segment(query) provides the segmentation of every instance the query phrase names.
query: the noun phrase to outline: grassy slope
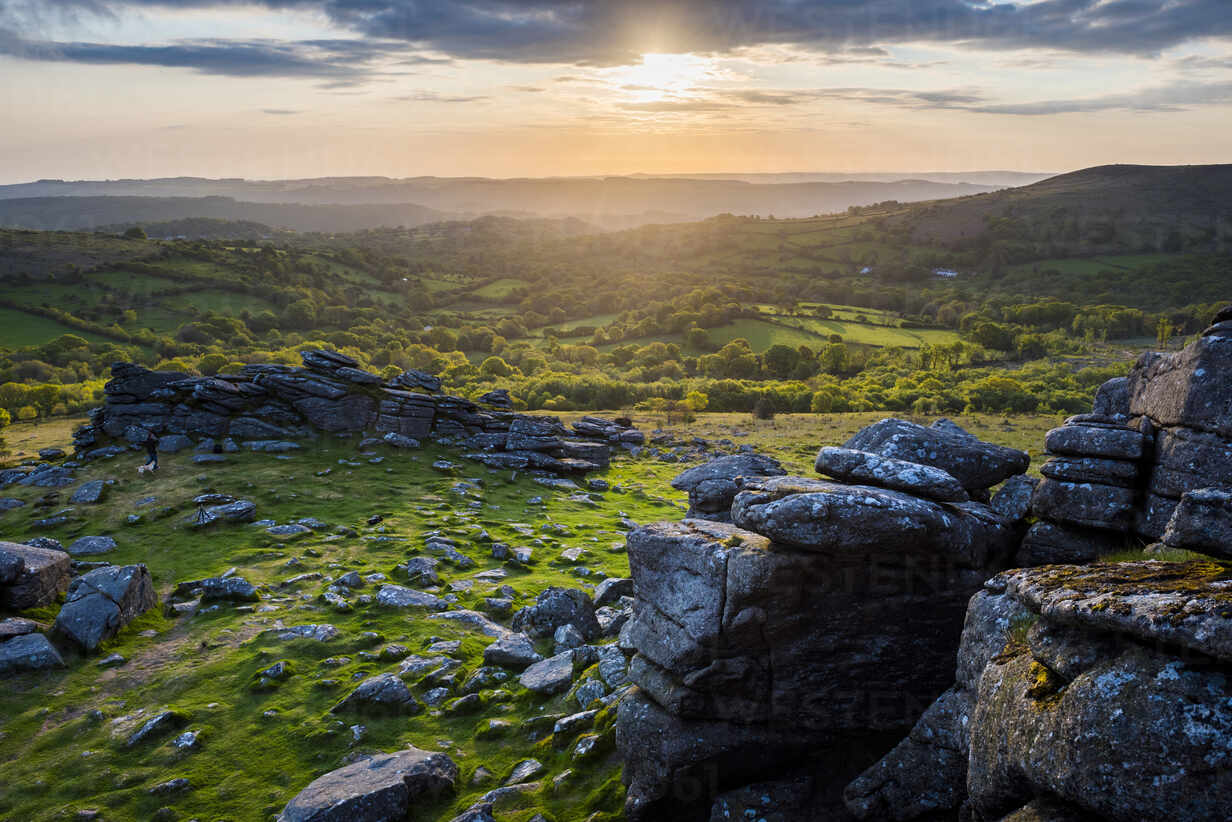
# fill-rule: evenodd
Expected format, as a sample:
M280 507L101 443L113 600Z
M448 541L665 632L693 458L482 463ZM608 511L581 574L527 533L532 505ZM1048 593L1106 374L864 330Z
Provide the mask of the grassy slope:
M267 589L259 609L225 605L206 614L172 620L153 610L104 649L128 658L122 667L101 671L93 659L71 658L67 671L9 679L0 702L0 818L29 820L58 819L67 811L95 807L114 819L146 819L161 805L171 805L185 819L267 819L312 778L337 766L356 751L389 750L408 744L451 753L463 772L458 795L423 810L418 819L448 819L496 784L470 784L481 764L502 780L517 761L533 755L548 767L543 785L570 769L574 772L558 792L548 787L506 818L523 822L535 807L562 821L620 808L619 765L610 755L580 765L546 742L528 743L516 726L535 715L577 711L561 696L542 700L512 684L508 698L490 693L486 711L466 718L428 712L408 719L328 713L360 677L397 669L397 663L369 656L392 642L418 653L434 638L461 639L458 657L469 672L480 666L485 636L422 615L362 606L349 614L335 614L315 599L325 583L310 581L284 588L279 583L299 573L391 572L434 529L449 534L479 565L466 572L439 566L447 586L499 565L475 538L479 528L510 544L535 544L536 562L529 571L511 569L506 581L519 592L518 608L549 584L579 585L570 567L551 562L566 547L584 547L586 567L610 575L628 575L620 516L640 521L681 517L685 499L667 485L683 465L619 457L604 478L623 487L585 504L521 478L467 464L451 477L430 469L432 459L456 455L436 450L390 454L381 464L340 465L355 456L353 443L328 439L285 460L264 454L238 454L210 469L192 465L187 454L165 456L157 476L137 476L137 454L87 467L79 478L115 480L102 506L74 506L71 525L47 533L66 542L79 534L113 534L120 546L107 560L148 563L162 599L177 581L221 573L230 567ZM840 442L878 414L798 415L760 423L745 415L710 414L673 432L746 442L780 457L790 469L808 474L818 445ZM255 500L259 516L285 522L309 515L360 531L360 538L317 535L291 545L278 544L254 526L234 525L196 533L181 525L194 511L190 497L209 489ZM203 735L199 752L181 753L170 745L171 733L131 750L122 739L142 717L166 706L186 713L185 725ZM987 438L1037 451L1044 431L1058 421L1048 417L959 419ZM343 635L332 642L280 641L263 632L275 625L337 624ZM251 690L254 674L282 658L293 663L294 675L275 691ZM31 537L32 505L3 515L0 525L10 540ZM147 788L183 775L195 788L173 797L151 797ZM458 607L478 607L496 585L477 581L469 591L457 591ZM509 720L515 731L499 739L477 739L474 732L489 719ZM10 488L4 492L34 503L43 489ZM454 489L459 479L482 480L482 489ZM363 524L374 512L387 515L375 529ZM645 416L638 423L649 429L661 421ZM350 725L366 728L357 744ZM364 540L383 536L403 537L405 541ZM344 665L328 665L323 660L344 657ZM34 616L53 619L54 608ZM125 524L134 511L143 521Z

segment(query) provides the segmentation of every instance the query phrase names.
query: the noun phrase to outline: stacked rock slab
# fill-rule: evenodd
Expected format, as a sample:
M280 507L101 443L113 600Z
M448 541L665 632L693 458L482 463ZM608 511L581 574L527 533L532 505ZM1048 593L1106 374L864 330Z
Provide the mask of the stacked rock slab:
M1025 537L1016 564L1027 566L1055 563L1087 562L1124 546L1127 534L1134 528L1141 470L1152 445L1149 435L1113 420L1120 414L1098 415L1090 414L1070 418L1064 426L1049 431L1044 440L1049 459L1040 467L1043 478L1037 485L1032 497L1031 511L1038 519Z
M607 465L613 443L637 443L642 433L617 421L586 417L570 433L554 418L516 414L505 405L485 409L463 398L438 394L440 380L419 372L404 372L388 380L359 368L358 362L344 354L322 350L301 351L303 367L268 364L245 365L240 373L191 378L175 372L153 372L129 362L112 365L112 378L105 386L106 403L74 437L78 450L88 455L106 438L120 438L130 431L187 436L198 439L230 437L250 441L286 441L326 432L343 434L366 431L395 436L388 441L403 444L431 437L453 441L472 451L474 458L494 467L545 470L559 473L591 471Z
M953 659L968 599L991 573L1004 567L1021 537L1022 524L968 498L968 484L977 494L1027 467L1027 455L983 443L955 426L928 428L890 419L873 426L908 435L925 454L941 453L945 444L958 443L964 480L937 468L878 453L823 450L817 466L843 482L784 476L744 477L731 505L731 524L695 519L649 525L629 533L627 545L635 591L634 615L621 638L637 650L628 674L637 687L620 705L617 732L628 790L626 813L629 820L706 820L742 786L778 779L807 763L815 777L806 807L793 807L784 819L824 819L842 810L836 788L885 749L951 681ZM905 437L869 442L899 449Z
M1232 489L1232 369L1232 306L1221 311L1200 338L1179 352L1147 354L1140 358L1128 376L1129 413L1134 419L1148 419L1155 429L1154 449L1146 472L1144 493L1136 516L1135 531L1149 540L1159 540L1185 491L1200 488Z
M848 809L860 819L909 820L947 812L978 820L1031 819L1030 810L1043 800L1053 805L1051 819L1118 820L1169 818L1199 821L1227 819L1225 792L1232 788L1232 689L1224 672L1232 661L1232 602L1220 564L1204 561L1181 564L1154 562L1045 567L1005 572L972 599L959 657L956 685L932 706L904 742L847 788Z
M767 456L751 453L719 457L684 471L671 481L672 487L688 493L690 506L685 517L705 519L718 522L731 522L731 505L745 478L754 479L771 476L781 476L786 474L777 460Z

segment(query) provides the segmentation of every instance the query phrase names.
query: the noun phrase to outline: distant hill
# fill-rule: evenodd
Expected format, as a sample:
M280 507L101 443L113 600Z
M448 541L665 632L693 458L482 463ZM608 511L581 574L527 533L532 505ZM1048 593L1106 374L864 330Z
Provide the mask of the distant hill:
M95 229L105 226L162 223L171 220L206 218L217 220L242 221L301 232L349 232L378 227L414 226L467 216L443 212L411 203L336 205L309 205L293 203L264 203L242 202L226 197L59 196L0 200L0 226L44 230L70 230Z
M1232 247L1232 164L1197 166L1106 165L1057 176L1027 186L935 203L914 209L891 222L908 225L915 240L957 245L1017 234L1023 241L1053 243L1067 252L1101 252L1107 249L1178 251L1184 249L1224 250Z
M101 226L96 230L111 234L120 234L129 229L136 227L143 229L148 237L155 239L185 239L189 240L214 239L242 240L255 242L270 239L285 233L262 223L245 220L231 220L202 217L189 217L180 219L141 223L129 221L107 226Z
M785 217L805 217L888 201L911 202L956 197L994 190L997 185L923 180L815 180L771 177L755 182L718 176L710 180L691 177L650 178L630 177L511 179L463 178L333 178L269 181L175 178L152 180L76 181L49 180L0 187L0 224L33 228L90 228L105 224L199 217L253 221L300 230L344 231L392 225L414 225L433 220L492 214L513 214L530 217L574 217L611 229L656 223L696 220L724 213ZM268 206L335 208L346 206L369 211L279 210ZM76 198L73 203L55 205L49 198ZM174 209L169 215L159 213L164 207Z

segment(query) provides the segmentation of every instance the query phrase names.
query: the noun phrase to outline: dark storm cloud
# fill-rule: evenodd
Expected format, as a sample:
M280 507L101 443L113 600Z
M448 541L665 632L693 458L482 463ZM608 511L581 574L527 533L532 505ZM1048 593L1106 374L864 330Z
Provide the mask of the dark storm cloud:
M321 12L342 28L374 38L395 40L462 58L606 65L634 62L643 51L688 51L718 53L765 44L793 44L826 51L850 49L863 56L877 56L881 46L910 42L952 44L999 49L1038 48L1151 55L1189 39L1232 36L1232 19L1227 0L998 0L688 0L324 0L254 0L270 9L301 8ZM124 14L125 3L110 0L44 0L40 5ZM129 0L128 5L198 8L253 0Z
M208 74L243 77L298 77L319 79L332 86L355 84L370 77L369 62L387 52L385 48L369 43L342 40L287 42L257 40L249 41L211 39L179 41L168 45L130 45L84 42L54 42L26 39L0 28L0 54L34 61L79 63L97 65L141 65L171 68L187 68Z

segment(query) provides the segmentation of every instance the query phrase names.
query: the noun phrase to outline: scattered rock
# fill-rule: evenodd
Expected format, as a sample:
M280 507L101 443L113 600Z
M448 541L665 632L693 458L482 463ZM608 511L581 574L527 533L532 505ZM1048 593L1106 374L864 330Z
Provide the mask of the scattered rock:
M573 681L574 651L570 650L542 660L533 664L525 670L519 678L520 684L527 689L543 695L550 695L567 691Z
M385 673L366 679L349 695L331 709L332 714L351 710L412 715L420 713L423 709L399 677L393 674Z
M103 480L93 480L84 483L74 492L70 498L70 503L75 504L96 504L102 501L104 493L106 489L106 482Z
M578 589L567 589L556 587L549 587L538 595L535 605L523 608L514 615L512 622L513 631L521 631L534 638L550 637L561 626L572 624L588 642L597 638L603 633L594 614L594 604L589 595Z
M0 676L6 676L20 672L66 667L57 650L42 633L29 633L12 638L0 643Z
M94 652L103 641L115 636L120 630L154 605L156 597L149 571L144 564L98 568L74 580L69 587L66 600L53 625L53 632L72 641L87 652Z
M68 546L67 551L72 556L93 555L108 553L116 549L117 544L114 538L107 536L85 536L79 538Z
M521 670L544 659L535 649L529 637L523 633L510 632L504 635L485 649L483 657L485 664L499 666L516 670Z
M433 595L394 584L386 584L379 588L376 599L377 603L383 606L395 608L423 608L439 611L447 609L450 603Z
M289 802L278 818L279 822L386 822L408 818L418 803L452 791L458 776L457 765L444 754L410 748L391 754L380 754L328 773L315 780Z

